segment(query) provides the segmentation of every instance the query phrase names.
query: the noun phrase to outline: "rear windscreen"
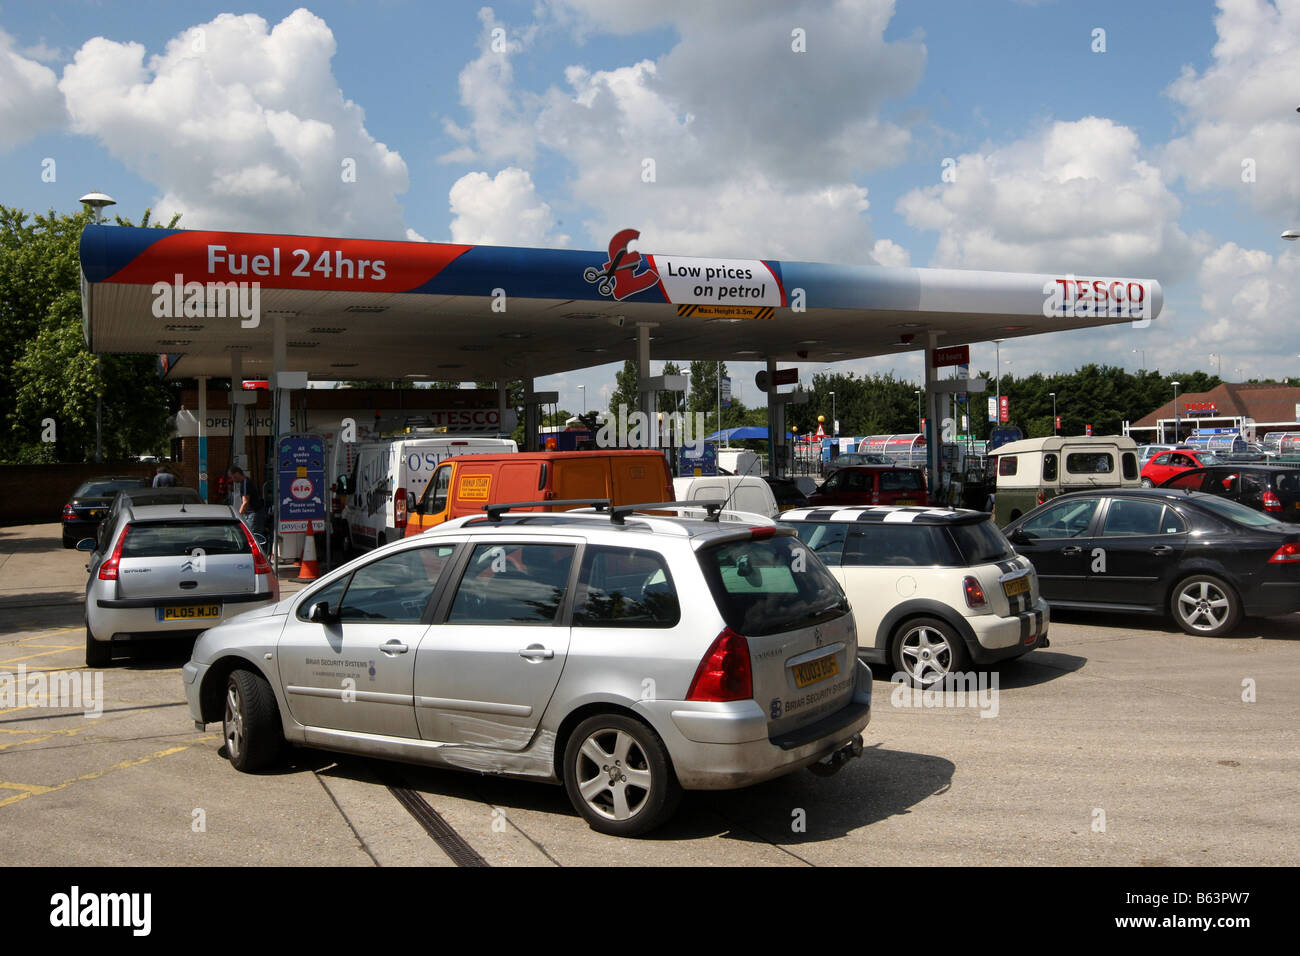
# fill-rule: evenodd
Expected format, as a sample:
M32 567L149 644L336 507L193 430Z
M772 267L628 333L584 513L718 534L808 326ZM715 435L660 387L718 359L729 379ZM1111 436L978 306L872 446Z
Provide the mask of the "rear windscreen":
M188 556L198 551L208 555L237 554L251 554L250 547L242 525L238 522L157 522L130 524L121 552L122 558L136 558Z
M987 564L1015 557L1014 549L990 519L970 524L953 524L949 529L967 565Z
M732 541L701 549L698 559L717 606L728 627L742 635L759 636L810 627L848 613L848 602L838 583L813 552L793 535L755 540Z
M906 491L919 491L924 490L922 475L919 471L885 471L880 473L880 492Z
M106 497L111 497L123 490L140 488L145 484L143 479L125 479L112 481L89 481L82 484L74 493L73 498Z

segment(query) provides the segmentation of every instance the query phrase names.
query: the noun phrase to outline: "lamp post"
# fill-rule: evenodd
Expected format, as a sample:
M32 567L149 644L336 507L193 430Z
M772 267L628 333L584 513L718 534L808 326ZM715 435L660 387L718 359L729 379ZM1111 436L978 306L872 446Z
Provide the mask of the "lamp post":
M829 392L832 402L832 438L838 438L838 424L835 411L835 392L833 390Z
M586 409L585 385L580 385L576 386L582 394L583 404L583 414L585 417Z
M1140 353L1141 358L1141 362L1140 371L1145 371L1145 350L1140 348L1131 349L1131 353Z
M95 458L96 463L103 461L102 440L102 365L100 359L96 355L96 377L100 380L97 384L96 415L96 435ZM94 222L98 224L102 223L103 209L107 206L113 205L117 203L112 197L97 191L93 191L80 198L80 202L93 210Z
M1178 388L1181 384L1179 381L1171 381L1174 391L1175 430L1174 443L1175 445L1179 444L1179 436L1180 426L1178 406L1177 404Z
M924 430L921 424L923 416L922 405L922 391L918 389L915 393L917 397L918 405L918 428L921 432Z
M1218 376L1222 381L1222 358L1221 354L1211 353L1209 357L1212 361L1217 361L1217 372Z
M1056 418L1056 392L1049 393L1052 399L1053 415L1053 435L1057 435Z

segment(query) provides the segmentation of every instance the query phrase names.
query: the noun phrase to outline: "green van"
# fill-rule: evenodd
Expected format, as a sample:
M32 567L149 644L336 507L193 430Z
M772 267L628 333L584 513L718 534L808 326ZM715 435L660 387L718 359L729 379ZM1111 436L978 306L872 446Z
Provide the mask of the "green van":
M999 447L991 454L996 460L996 480L994 524L1003 527L1049 499L1063 493L1099 488L1140 487L1140 470L1134 438L1119 436L1074 437L1056 436L1015 441Z

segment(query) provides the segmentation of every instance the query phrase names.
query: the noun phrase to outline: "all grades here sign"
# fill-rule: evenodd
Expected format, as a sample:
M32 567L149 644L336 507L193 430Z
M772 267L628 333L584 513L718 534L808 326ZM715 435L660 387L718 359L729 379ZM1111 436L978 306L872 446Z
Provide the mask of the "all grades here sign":
M319 532L325 530L325 515L324 442L321 437L310 435L288 435L280 437L278 460L278 499L279 533Z

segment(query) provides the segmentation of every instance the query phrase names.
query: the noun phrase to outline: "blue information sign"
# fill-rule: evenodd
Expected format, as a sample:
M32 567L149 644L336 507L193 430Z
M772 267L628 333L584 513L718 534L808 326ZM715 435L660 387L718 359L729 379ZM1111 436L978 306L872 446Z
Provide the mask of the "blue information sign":
M325 461L324 440L318 435L285 435L279 439L279 453L277 457L279 498L277 510L280 533L325 531Z
M684 446L679 449L679 476L684 477L713 477L717 475L717 460L715 447L705 443L698 450Z

